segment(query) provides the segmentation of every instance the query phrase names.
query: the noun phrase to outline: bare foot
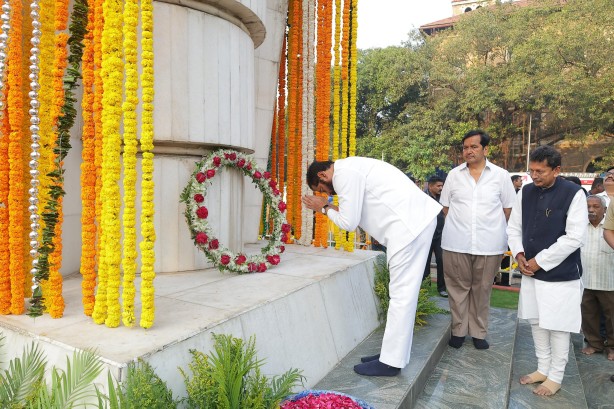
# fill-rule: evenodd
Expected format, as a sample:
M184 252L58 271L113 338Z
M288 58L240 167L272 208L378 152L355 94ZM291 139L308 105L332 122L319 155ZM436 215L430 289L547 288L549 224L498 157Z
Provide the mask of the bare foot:
M534 393L541 396L551 396L555 394L561 387L561 384L554 382L549 379L546 379L542 384L536 387L533 391L533 393Z
M607 359L611 361L614 361L614 348L608 348Z
M591 346L587 346L581 350L582 353L587 355L591 355L599 351Z
M524 385L527 384L531 384L545 381L547 378L547 376L537 371L534 372L530 374L526 375L525 375L520 378L519 382Z

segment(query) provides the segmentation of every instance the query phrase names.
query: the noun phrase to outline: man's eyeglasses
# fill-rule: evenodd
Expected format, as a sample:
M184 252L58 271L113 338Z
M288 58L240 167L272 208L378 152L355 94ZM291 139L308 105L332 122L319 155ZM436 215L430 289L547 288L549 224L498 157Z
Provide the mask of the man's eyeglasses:
M604 180L607 179L613 178L614 180L614 171L608 171L610 172L605 172L600 175Z

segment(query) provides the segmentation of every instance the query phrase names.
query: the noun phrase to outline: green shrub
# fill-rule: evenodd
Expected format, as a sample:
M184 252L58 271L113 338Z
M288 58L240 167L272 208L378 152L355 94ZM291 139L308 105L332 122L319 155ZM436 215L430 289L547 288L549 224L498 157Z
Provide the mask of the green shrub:
M374 266L374 291L380 303L380 313L379 317L382 322L386 321L390 298L389 293L389 287L390 277L388 265L385 256L377 256ZM426 317L433 314L444 313L449 312L437 306L436 302L432 300L427 289L424 286L425 282L423 282L419 293L418 302L416 313L415 326L421 326L426 324Z
M282 399L291 393L293 387L304 379L298 370L292 369L281 375L270 379L261 374L260 369L263 361L256 359L255 338L251 337L247 342L229 335L220 335L214 334L214 350L207 355L195 350L190 350L192 361L188 366L192 376L179 368L186 384L187 396L186 403L188 408L209 409L277 409Z

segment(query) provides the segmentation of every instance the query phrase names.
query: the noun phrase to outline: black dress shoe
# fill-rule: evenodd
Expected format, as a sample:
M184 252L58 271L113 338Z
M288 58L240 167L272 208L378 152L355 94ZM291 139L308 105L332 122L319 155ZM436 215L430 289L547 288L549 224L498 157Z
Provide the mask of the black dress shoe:
M473 337L473 343L476 349L489 349L489 345L487 341L484 339L480 339Z
M441 290L440 292L439 290L439 295L446 298L448 297L448 294L446 290Z
M378 360L374 360L368 362L359 364L354 366L354 371L360 375L371 376L385 376L389 377L398 375L400 368L393 367L383 363Z
M376 355L361 357L361 362L363 363L368 362L379 359L380 355L381 354L376 354Z
M452 347L457 349L461 347L465 340L465 337L454 336L452 335L450 341L449 339L448 345Z

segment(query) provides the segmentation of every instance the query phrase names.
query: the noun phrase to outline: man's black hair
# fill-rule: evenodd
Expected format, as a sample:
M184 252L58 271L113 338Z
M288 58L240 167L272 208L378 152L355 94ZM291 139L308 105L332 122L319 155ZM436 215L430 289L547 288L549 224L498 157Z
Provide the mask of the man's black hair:
M563 176L563 178L567 180L580 186L582 186L582 184L580 178L576 176Z
M461 146L467 138L478 135L480 136L480 143L482 146L484 148L488 146L490 142L490 136L484 131L480 129L475 129L477 130L472 130L468 132L462 137Z
M309 167L307 173L307 177L306 175L308 185L310 188L319 185L320 179L318 173L322 171L326 171L335 162L329 161L314 161Z
M533 150L530 155L529 162L541 162L546 161L548 167L553 169L561 165L561 155L556 149L551 146L547 145L542 145Z
M512 175L511 177L511 181L514 182L519 179L521 179L521 175Z
M603 185L604 183L604 179L601 177L595 177L593 181L591 186L591 190L594 189L600 185Z
M436 183L440 182L444 183L445 181L442 177L438 176L430 176L427 182L430 185L436 184Z

